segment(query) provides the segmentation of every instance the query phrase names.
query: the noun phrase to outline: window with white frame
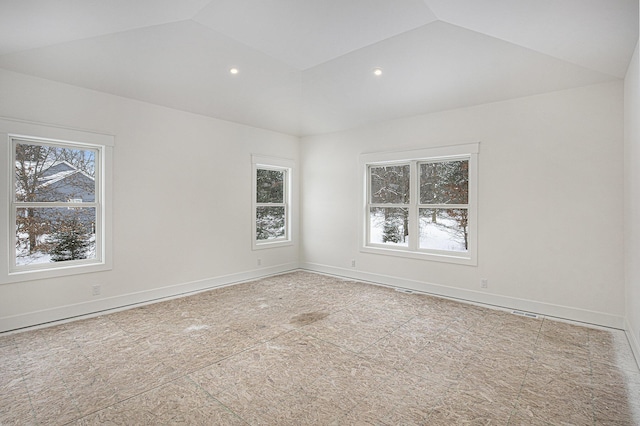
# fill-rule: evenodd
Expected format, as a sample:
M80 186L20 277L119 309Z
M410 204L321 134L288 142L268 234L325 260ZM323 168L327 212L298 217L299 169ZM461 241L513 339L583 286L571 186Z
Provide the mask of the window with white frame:
M291 244L291 198L292 162L288 160L253 156L253 248L263 248Z
M477 240L477 160L479 143L403 152L365 154L361 157L364 179L365 199L363 205L363 251L473 265L477 264L476 256Z
M77 144L29 139L22 137L11 137L14 170L12 189L11 213L12 221L15 225L15 250L11 264L13 271L48 268L53 264L90 263L100 259L101 235L95 231L100 229L101 194L100 167L101 148Z
M111 155L113 137L19 122L0 119L0 135L6 127L33 130L34 135L5 133L8 149L2 154L9 170L4 188L9 207L1 216L7 222L1 233L6 236L7 245L1 249L6 254L6 270L0 276L0 283L59 276L110 269L110 261L107 257L110 250L110 242L106 233L110 226L106 201L107 183L111 175L105 168L106 161ZM73 137L74 141L42 137L50 130L53 135ZM87 136L88 142L77 142L76 137Z

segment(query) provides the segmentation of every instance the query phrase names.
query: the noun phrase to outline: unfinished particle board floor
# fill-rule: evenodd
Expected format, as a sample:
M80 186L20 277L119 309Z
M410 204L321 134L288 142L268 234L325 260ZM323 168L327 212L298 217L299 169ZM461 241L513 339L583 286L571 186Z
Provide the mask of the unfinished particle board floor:
M529 425L639 425L640 399L640 374L623 331L590 328L544 319L532 319L496 310L304 272L295 272L107 315L38 330L0 336L0 424L86 425L101 424L306 425L450 425L454 424Z

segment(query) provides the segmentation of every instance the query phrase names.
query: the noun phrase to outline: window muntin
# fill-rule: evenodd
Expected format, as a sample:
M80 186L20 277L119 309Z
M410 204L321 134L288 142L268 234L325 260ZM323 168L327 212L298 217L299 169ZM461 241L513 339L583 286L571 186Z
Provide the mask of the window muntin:
M434 148L412 151L363 154L361 159L366 197L364 204L363 242L362 251L472 265L476 265L477 235L477 159L479 143L449 147Z
M9 272L23 272L52 269L67 266L103 263L102 242L102 183L100 176L103 147L85 144L18 137L11 137L11 161L14 167L11 185L11 202L10 221L13 225L13 245L10 249Z

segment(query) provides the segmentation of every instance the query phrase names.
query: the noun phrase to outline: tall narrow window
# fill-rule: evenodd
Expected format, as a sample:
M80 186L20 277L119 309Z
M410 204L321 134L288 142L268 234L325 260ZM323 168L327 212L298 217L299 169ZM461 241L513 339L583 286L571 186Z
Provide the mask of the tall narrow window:
M363 251L383 253L401 256L465 264L476 265L477 227L477 164L478 144L470 144L405 152L366 154L360 157L364 169L365 195L363 229Z
M291 210L290 206L291 194L291 167L287 166L288 162L283 160L254 157L254 177L253 208L254 216L253 234L254 248L262 248L291 243Z
M13 174L11 183L10 218L14 231L12 249L10 253L10 272L24 272L50 269L59 267L101 263L103 259L103 231L102 218L103 188L101 174L103 147L94 145L18 137L11 137Z
M409 231L410 183L410 164L400 164L398 165L390 165L370 166L368 176L370 180L370 193L369 216L370 242L403 246L408 246L409 238Z
M286 238L286 230L287 208L285 200L286 190L285 182L287 171L280 169L276 170L272 169L258 168L256 171L256 238L258 241L267 240L276 240Z
M419 248L424 249L464 252L468 251L469 241L468 219L469 203L469 159L461 160L435 161L419 163L420 179L419 230L420 237Z

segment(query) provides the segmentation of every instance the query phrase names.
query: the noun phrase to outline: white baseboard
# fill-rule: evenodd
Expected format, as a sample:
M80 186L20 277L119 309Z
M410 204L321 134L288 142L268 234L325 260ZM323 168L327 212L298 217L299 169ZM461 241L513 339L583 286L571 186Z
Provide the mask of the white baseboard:
M359 271L355 269L341 268L326 265L311 263L301 263L299 268L310 271L329 274L386 286L405 288L434 295L503 308L515 309L551 317L601 326L623 330L626 325L623 317L605 313L517 298L458 288L432 283L395 277L391 276Z
M640 336L640 330L634 330L628 320L625 320L625 332L635 358L637 365L640 370L640 341L637 336Z
M636 334L630 328L623 317L592 311L516 298L457 288L432 283L389 276L313 263L290 263L191 282L178 284L161 288L38 311L12 316L0 317L0 333L15 330L46 325L99 315L211 289L230 285L300 269L339 276L386 286L405 288L434 295L503 308L514 309L552 317L619 329L627 330L628 337L637 360L640 360L640 347Z
M151 290L139 292L59 307L12 316L0 317L0 333L27 328L42 326L95 316L169 299L189 294L257 279L298 269L298 263L289 263L228 275L173 285Z

